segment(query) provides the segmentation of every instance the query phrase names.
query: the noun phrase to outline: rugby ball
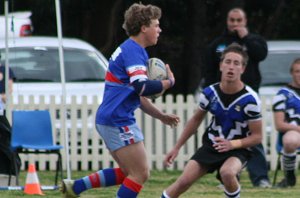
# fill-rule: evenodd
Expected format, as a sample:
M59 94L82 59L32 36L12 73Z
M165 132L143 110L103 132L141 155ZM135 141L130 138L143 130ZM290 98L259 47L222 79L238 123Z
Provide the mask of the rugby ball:
M168 79L167 69L166 71L165 63L160 59L158 58L150 58L148 61L147 73L148 79L153 80L163 80ZM155 99L161 96L164 93L161 93L150 96L146 96L151 99Z
M147 75L150 80L164 80L168 78L167 74L167 70L166 69L165 64L161 59L157 58L151 58L148 60Z

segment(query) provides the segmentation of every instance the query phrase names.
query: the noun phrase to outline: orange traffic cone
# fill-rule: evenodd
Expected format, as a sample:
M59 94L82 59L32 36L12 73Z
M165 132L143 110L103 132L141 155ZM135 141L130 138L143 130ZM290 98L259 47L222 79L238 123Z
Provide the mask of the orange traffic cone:
M41 190L41 186L40 186L38 177L36 171L35 166L34 164L30 164L29 167L28 173L27 173L25 186L24 191L25 194L33 194L44 195Z

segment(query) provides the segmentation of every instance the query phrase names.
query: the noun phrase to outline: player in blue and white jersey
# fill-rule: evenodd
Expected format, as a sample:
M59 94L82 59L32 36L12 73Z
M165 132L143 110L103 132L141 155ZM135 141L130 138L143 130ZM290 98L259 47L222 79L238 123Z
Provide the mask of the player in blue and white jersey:
M224 51L221 57L220 68L221 74L221 82L217 83L205 88L201 94L199 108L191 119L187 123L183 132L172 150L165 156L165 164L170 165L174 160L178 154L179 150L192 135L197 132L197 129L209 111L212 115L212 119L202 138L202 145L195 153L188 162L181 176L163 192L162 198L174 198L178 197L183 193L197 180L206 174L218 171L221 180L224 185L224 192L226 197L239 197L241 189L237 177L240 172L247 161L251 156L251 151L249 148L261 142L262 135L261 107L259 98L255 92L241 81L241 74L245 71L248 55L240 45L236 44L230 44Z
M296 159L297 155L296 152L300 145L300 58L294 60L291 66L290 71L292 78L292 82L285 87L281 88L276 95L273 100L273 104L274 120L276 128L280 134L282 132L283 151L282 160L283 164L284 176L285 176L283 180L279 182L276 186L284 188L292 186L295 186L296 182L295 170L296 166Z
M160 81L154 80L149 80L147 76L147 67L148 55L145 48L156 44L161 30L159 26L159 20L161 16L161 9L152 5L134 4L125 12L125 20L123 26L127 33L129 38L118 47L112 55L109 61L109 65L105 80L105 88L103 101L98 109L96 117L96 127L115 161L119 164L119 168L107 168L77 180L63 180L62 191L65 197L76 197L82 192L91 188L96 188L117 185L121 185L117 193L117 198L133 198L137 197L143 185L149 177L149 169L143 141L144 139L142 132L136 123L134 112L137 108L141 108L144 112L155 118L159 119L163 123L172 126L176 126L179 121L179 116L164 113L156 108L145 96L149 96L161 93L173 86L175 82L175 78L167 63L166 66L169 79Z

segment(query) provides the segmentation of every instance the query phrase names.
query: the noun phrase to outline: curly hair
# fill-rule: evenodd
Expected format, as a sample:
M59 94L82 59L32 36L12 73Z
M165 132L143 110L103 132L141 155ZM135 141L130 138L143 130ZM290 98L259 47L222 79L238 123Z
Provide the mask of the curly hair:
M134 4L127 9L124 15L124 21L123 26L122 26L125 30L128 36L134 36L138 35L143 25L148 26L151 24L151 20L156 19L160 19L161 17L161 10L159 7L151 5L146 5L134 3Z

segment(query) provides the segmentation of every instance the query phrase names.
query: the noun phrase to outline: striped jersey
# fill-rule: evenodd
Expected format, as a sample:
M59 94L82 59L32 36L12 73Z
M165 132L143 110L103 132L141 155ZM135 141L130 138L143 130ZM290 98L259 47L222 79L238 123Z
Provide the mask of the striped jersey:
M112 55L109 60L109 64L105 79L105 87L103 101L99 107L96 116L96 124L106 125L119 127L120 126L127 126L135 123L134 112L140 105L140 96L135 91L131 83L138 79L147 79L146 66L147 68L148 55L145 49L133 40L129 38L120 45L115 51Z
M260 100L257 95L250 87L246 86L240 91L234 94L226 94L221 91L219 82L204 89L200 96L199 108L212 114L212 117L210 123L206 129L203 138L203 144L208 144L210 145L214 143L214 137L221 137L229 140L242 138L247 137L250 133L248 126L248 121L261 120L261 104Z
M300 96L299 98L300 89L295 88L291 86L286 86L288 87L281 88L273 99L273 111L276 112L281 111L285 113L285 121L291 124L300 125Z

